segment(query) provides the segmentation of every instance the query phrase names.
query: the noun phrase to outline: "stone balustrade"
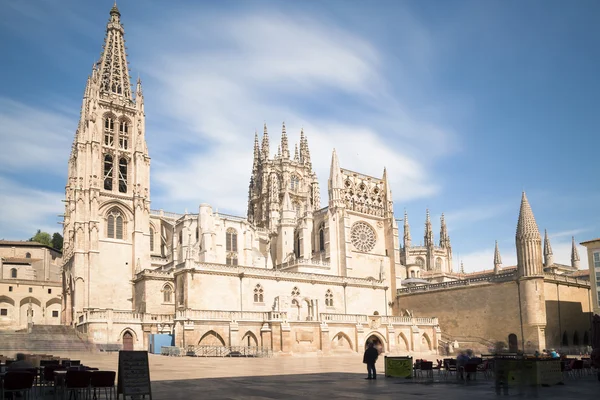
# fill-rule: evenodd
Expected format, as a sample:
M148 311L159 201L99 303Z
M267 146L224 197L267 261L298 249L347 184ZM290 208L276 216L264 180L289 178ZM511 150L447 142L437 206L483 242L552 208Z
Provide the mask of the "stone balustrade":
M397 290L397 295L420 292L429 291L442 290L454 287L468 286L475 284L480 284L494 282L502 282L516 279L516 271L502 273L487 275L476 277L445 282L432 284L426 284L401 288Z
M152 210L151 208L150 213L152 215L154 215L176 220L184 216L186 214L181 214L172 212L168 212L163 210Z
M361 323L368 323L368 316L359 314L342 314L324 313L320 313L320 320L324 322L331 322L352 323L356 324Z

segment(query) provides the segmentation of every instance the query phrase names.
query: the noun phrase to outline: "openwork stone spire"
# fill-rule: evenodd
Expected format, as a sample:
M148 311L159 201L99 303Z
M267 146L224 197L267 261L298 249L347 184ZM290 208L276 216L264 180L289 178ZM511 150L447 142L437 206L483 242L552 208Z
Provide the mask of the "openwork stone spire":
M300 135L300 159L302 163L306 165L311 169L312 169L312 165L311 160L307 137L306 137L302 127Z
M115 95L125 100L132 100L131 85L125 47L124 30L120 20L120 13L115 3L113 7L110 11L110 19L107 25L105 41L99 65L100 85L100 94Z
M532 210L525 193L523 191L516 235L517 265L518 276L540 276L543 272L541 237Z
M299 154L298 144L296 144L295 147L294 157L294 161L298 162L300 161Z
M447 227L444 214L442 212L440 221L441 225L440 232L440 247L445 248L449 248L450 246L450 239L448 233Z
M288 160L290 156L288 144L288 139L286 131L285 122L283 122L282 126L281 145L281 149L282 157Z
M258 134L255 130L254 143L253 164L253 173L257 171L259 162L260 160L260 150L258 136Z
M431 247L435 244L434 243L432 228L429 211L427 208L426 213L425 231L424 238L424 245L427 247Z
M545 229L544 234L544 248L543 246L544 263L545 267L549 267L554 264L553 256L553 252L547 232Z
M573 268L575 268L579 269L580 263L580 258L576 245L574 238L573 236L572 238L572 243L571 260L571 264Z
M494 260L494 273L498 274L500 270L502 263L501 257L498 245L498 241L496 239L495 243Z
M410 229L407 212L405 208L404 213L404 248L406 249L411 247L411 238Z
M337 154L334 148L333 150L330 171L330 175L328 184L329 188L329 193L330 207L344 207L344 202L342 197L343 185L343 179L341 171Z
M270 153L270 149L268 132L266 123L264 123L263 133L262 144L262 156L265 160L269 158Z

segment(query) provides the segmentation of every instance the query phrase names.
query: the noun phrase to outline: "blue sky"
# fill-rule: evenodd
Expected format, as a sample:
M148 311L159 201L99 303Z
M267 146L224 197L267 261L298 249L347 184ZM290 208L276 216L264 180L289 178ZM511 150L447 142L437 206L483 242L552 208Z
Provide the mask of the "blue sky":
M526 190L541 231L548 228L557 262L569 264L571 234L579 241L600 236L598 171L600 67L600 3L596 1L327 1L150 1L119 0L133 79L142 77L146 104L147 140L152 161L151 184L153 208L195 212L202 201L224 212L245 215L254 130L268 122L273 152L285 120L291 143L297 142L301 126L308 136L313 163L321 183L322 205L327 205L327 177L332 148L336 147L342 167L377 176L388 167L398 219L408 210L414 243L422 238L426 207L431 210L438 239L440 213L446 213L457 266L461 258L467 271L492 268L494 240L498 240L505 265L515 265L514 237L522 189ZM0 18L0 139L2 146L0 169L0 239L27 239L38 228L50 231L60 230L58 214L62 214L68 155L77 123L85 81L100 53L112 0L96 1L5 0ZM583 267L588 266L584 251L580 248Z

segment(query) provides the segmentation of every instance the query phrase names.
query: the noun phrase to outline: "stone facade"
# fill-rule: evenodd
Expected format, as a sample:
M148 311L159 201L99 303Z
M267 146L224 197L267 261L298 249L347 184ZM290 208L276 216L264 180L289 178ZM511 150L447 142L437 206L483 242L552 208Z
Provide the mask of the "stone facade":
M591 289L592 305L593 311L595 315L600 315L600 238L580 243L587 248L587 253L589 269L590 289Z
M28 323L51 325L59 325L61 320L61 298L62 286L60 276L60 266L62 262L62 256L60 252L39 243L22 241L0 241L0 329L8 329L12 330L27 328Z
M268 130L265 126L261 145L255 134L253 165L250 180L247 217L221 214L208 204L200 204L197 213L180 214L150 209L149 155L145 140L145 116L141 80L133 92L130 87L120 14L115 5L110 13L103 53L87 81L79 124L70 156L64 219L63 323L72 324L96 343L146 348L148 333L173 333L177 346L226 345L264 346L276 353L325 352L340 350L362 351L367 340L377 340L386 351L422 349L436 353L440 332L435 319L391 318L391 307L399 276L405 275L390 189L385 169L382 177L368 176L341 168L335 150L332 155L328 206L321 207L318 180L312 168L307 136L301 131L299 145L292 156L284 124L277 154L270 154ZM434 263L432 243L426 252Z

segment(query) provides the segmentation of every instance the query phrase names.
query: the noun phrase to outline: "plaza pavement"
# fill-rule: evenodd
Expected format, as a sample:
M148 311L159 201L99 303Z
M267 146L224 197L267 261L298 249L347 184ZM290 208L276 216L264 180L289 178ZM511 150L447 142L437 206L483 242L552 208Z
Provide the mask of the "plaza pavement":
M169 357L157 355L149 355L153 399L185 400L202 399L405 399L444 399L448 400L473 398L482 399L502 397L495 394L493 381L481 379L466 386L455 382L416 383L410 380L383 377L383 356L377 362L378 377L376 381L365 380L366 372L361 356L354 355L330 357L279 357L258 359L246 358L215 358ZM538 397L545 399L591 399L600 397L600 383L594 375L566 381L564 386L542 387L538 389ZM85 365L116 371L118 367L118 354L101 354L60 354L74 359L81 359ZM511 388L508 398L519 397L519 389ZM523 393L529 397L534 393Z

